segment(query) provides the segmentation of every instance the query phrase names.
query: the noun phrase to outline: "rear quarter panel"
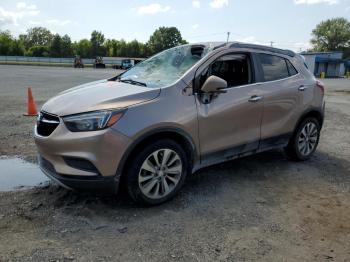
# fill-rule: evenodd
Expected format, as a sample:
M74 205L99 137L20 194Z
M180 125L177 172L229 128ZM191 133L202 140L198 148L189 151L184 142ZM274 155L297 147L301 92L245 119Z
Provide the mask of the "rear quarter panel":
M323 97L320 92L319 88L315 87L316 80L310 72L305 67L302 59L297 56L293 58L285 56L281 56L291 61L297 70L299 74L288 78L274 81L262 83L264 93L264 115L261 130L261 139L264 139L292 133L301 117L307 112L314 109L322 109ZM307 87L304 91L300 91L297 89L301 86Z

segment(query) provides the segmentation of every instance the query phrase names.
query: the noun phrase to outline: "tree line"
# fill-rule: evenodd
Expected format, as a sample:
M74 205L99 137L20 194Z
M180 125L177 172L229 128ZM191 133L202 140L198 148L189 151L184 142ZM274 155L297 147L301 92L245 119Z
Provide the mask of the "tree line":
M68 57L79 56L83 58L93 58L98 56L115 57L147 57L164 50L188 42L182 38L180 31L175 27L159 27L150 37L148 42L144 43L135 40L128 42L123 39L119 40L113 39L106 39L102 32L94 30L91 34L90 39L82 39L78 41L72 41L69 35L52 34L51 31L43 27L34 27L27 30L26 34L22 34L17 37L12 36L9 31L0 31L0 55L19 56L52 57Z
M47 29L43 27L35 27L27 30L26 34L22 34L17 37L13 37L9 31L0 31L0 55L4 55L56 57L70 57L78 55L84 58L93 58L97 56L120 57L147 57L154 54L177 45L187 43L182 37L180 31L175 27L159 27L150 37L148 42L144 43L135 40L128 42L124 40L106 39L103 33L95 30L91 34L90 39L84 39L72 42L71 38L66 34L62 36L58 34L53 34ZM312 37L311 41L312 47L309 51L340 51L344 52L344 58L350 58L350 22L345 18L340 17L326 20L319 23L312 32Z

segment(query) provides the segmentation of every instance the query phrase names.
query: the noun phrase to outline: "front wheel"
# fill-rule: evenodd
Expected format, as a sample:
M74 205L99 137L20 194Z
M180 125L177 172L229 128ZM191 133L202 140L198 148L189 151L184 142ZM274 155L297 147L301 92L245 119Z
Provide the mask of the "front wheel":
M183 150L181 146L174 141L168 139L164 139L150 144L143 149L133 158L128 171L126 181L129 195L131 196L133 200L139 203L147 205L157 205L169 200L175 196L183 185L188 169L188 163L185 151Z
M309 159L310 157L315 151L318 145L320 134L320 124L316 118L306 118L298 127L295 133L291 139L289 143L285 149L287 155L294 160L303 161Z

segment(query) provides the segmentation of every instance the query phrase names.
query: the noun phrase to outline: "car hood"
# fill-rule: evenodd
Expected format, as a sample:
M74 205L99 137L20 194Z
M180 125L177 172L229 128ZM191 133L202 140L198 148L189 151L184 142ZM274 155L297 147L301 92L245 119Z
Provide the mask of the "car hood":
M60 93L46 102L41 109L44 111L61 116L85 112L97 110L117 108L124 108L133 105L151 100L157 97L160 93L160 89L151 88L114 81L101 80L98 81L78 86L67 90Z

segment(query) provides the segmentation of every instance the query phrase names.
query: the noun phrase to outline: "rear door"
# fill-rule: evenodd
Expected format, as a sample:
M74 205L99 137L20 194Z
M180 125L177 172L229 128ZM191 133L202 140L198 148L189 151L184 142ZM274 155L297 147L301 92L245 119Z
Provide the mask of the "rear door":
M255 68L253 58L250 53L227 53L215 58L214 58L205 65L201 66L196 74L196 79L198 91L196 98L198 113L200 149L204 165L228 159L238 154L258 149L260 134L260 124L262 116L263 105L261 100L259 86L255 80ZM201 86L209 75L214 75L222 78L227 81L228 87L225 92L209 97L199 91Z
M301 103L302 99L302 95L304 78L298 72L288 58L273 54L259 53L257 55L259 62L261 78L261 88L264 104L263 114L261 128L261 137L260 148L264 149L282 145L287 143L293 131L296 122L301 113L302 109Z

